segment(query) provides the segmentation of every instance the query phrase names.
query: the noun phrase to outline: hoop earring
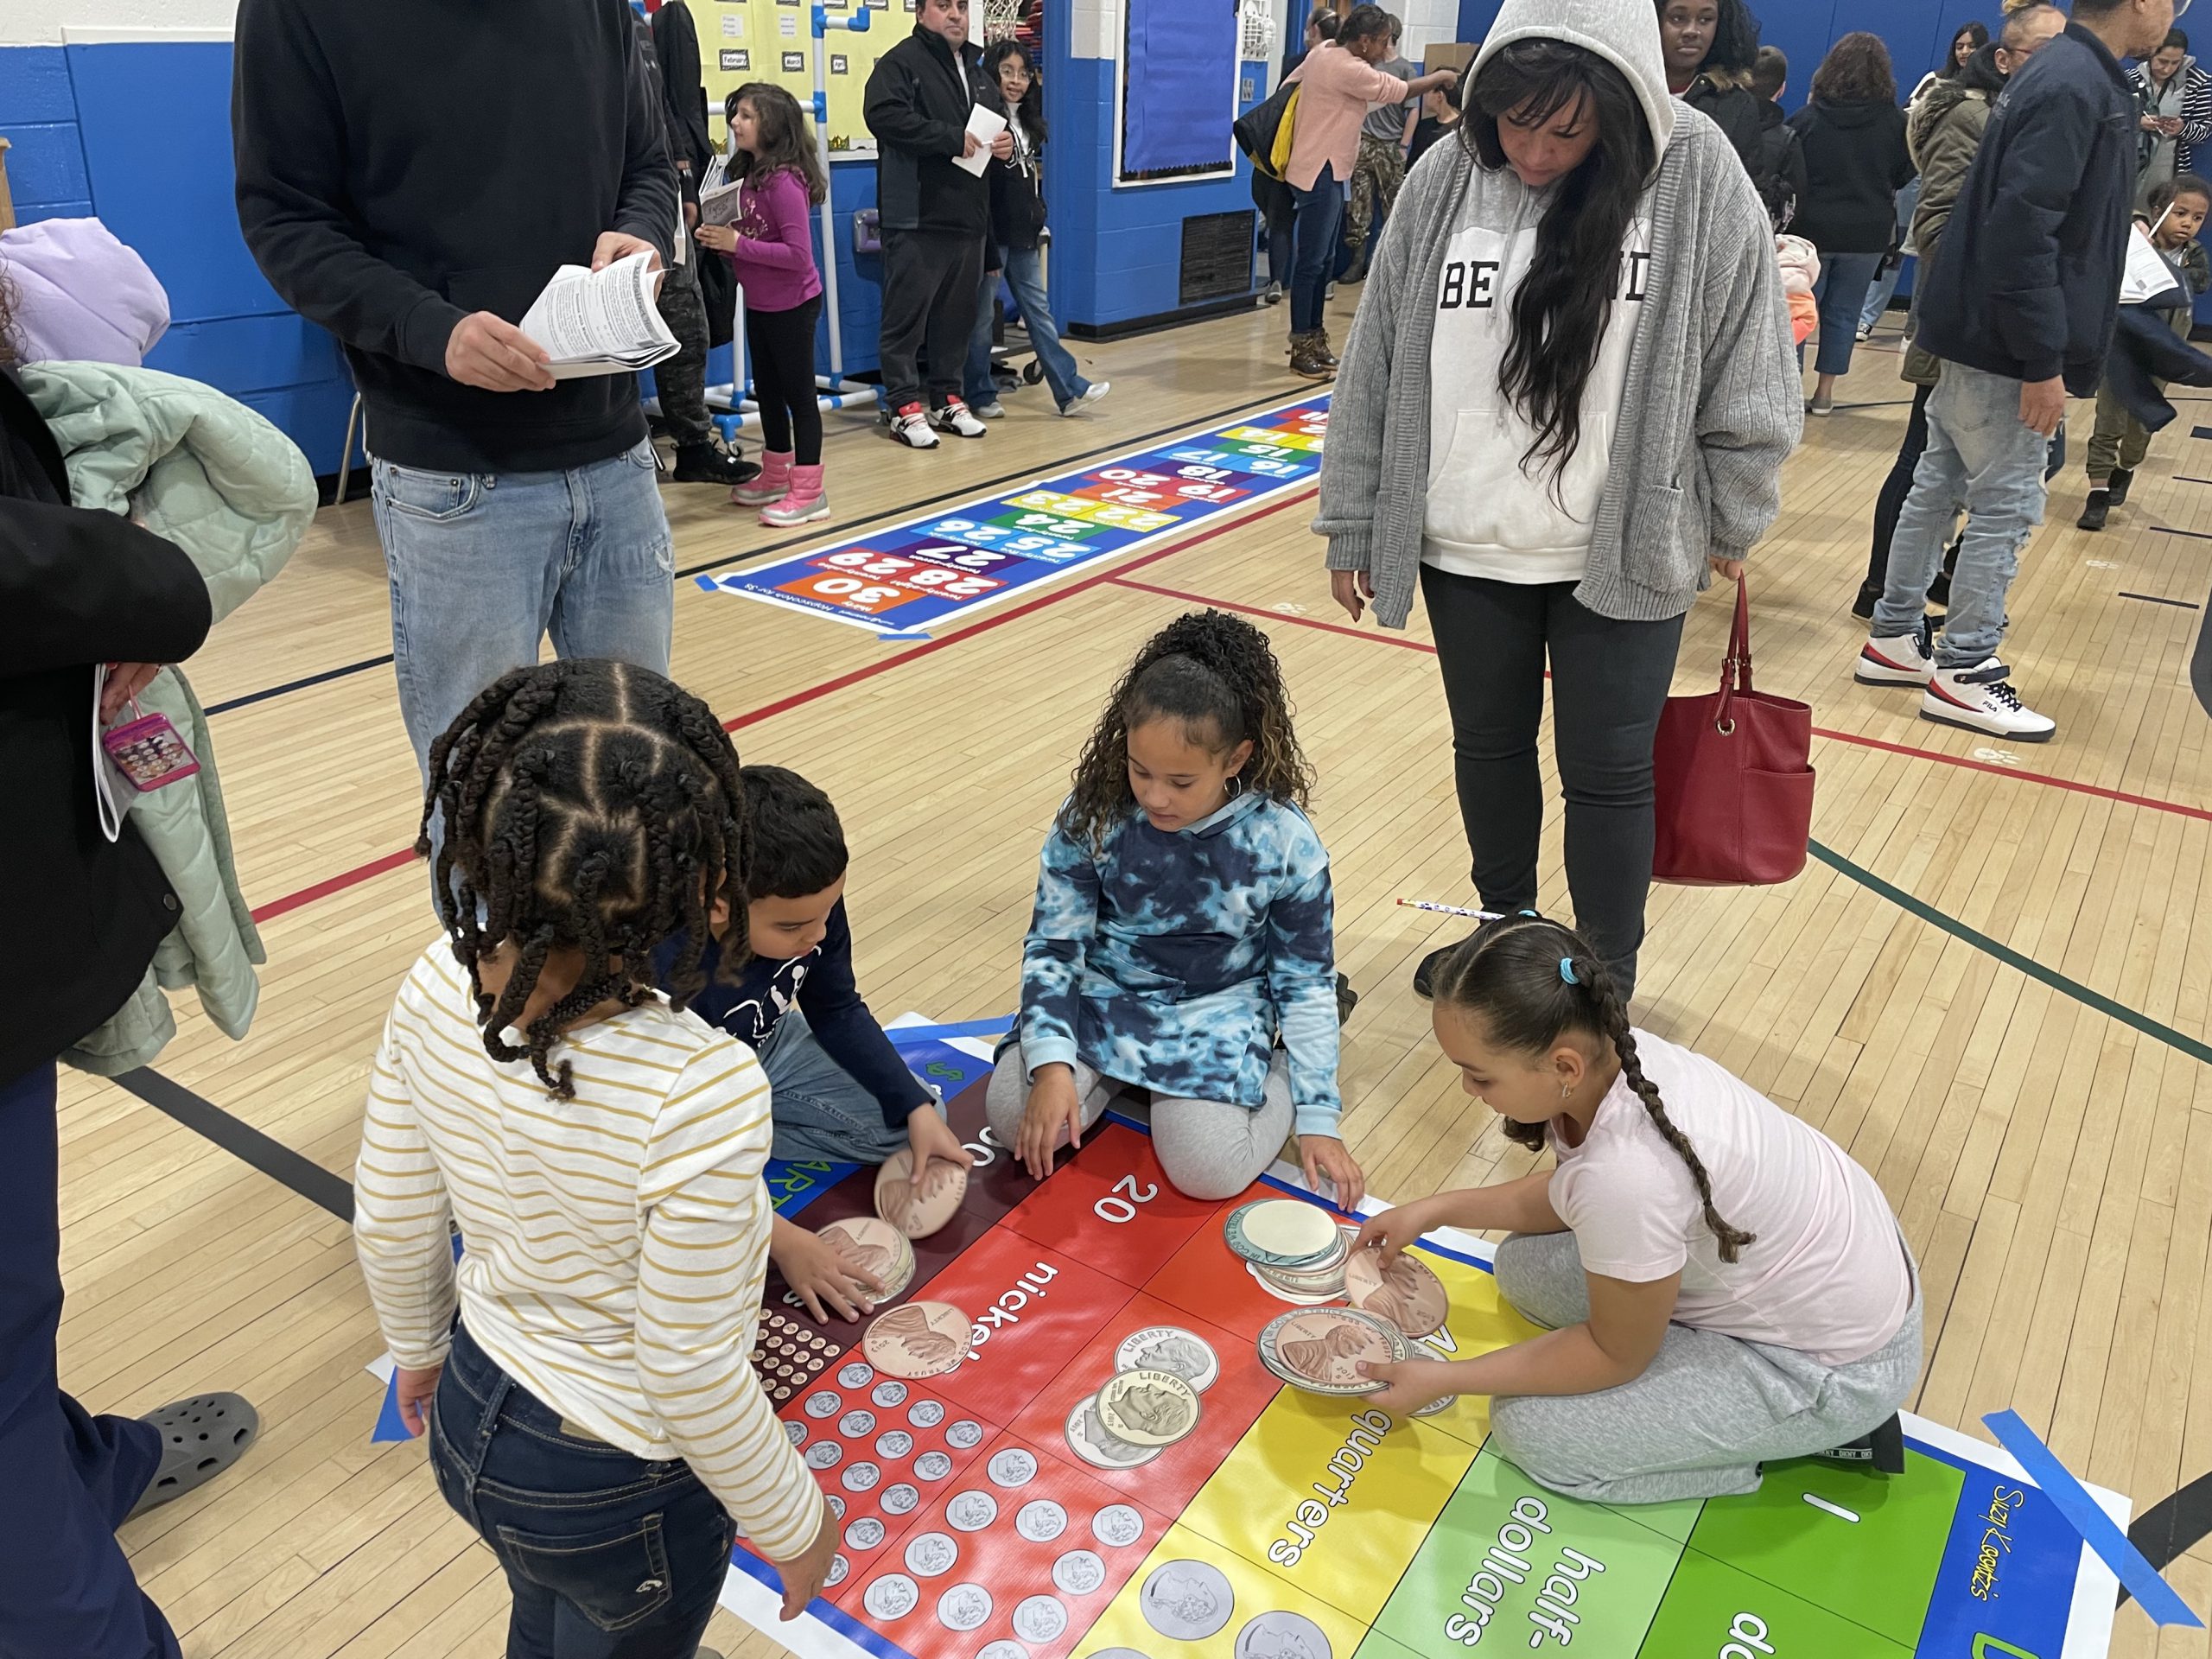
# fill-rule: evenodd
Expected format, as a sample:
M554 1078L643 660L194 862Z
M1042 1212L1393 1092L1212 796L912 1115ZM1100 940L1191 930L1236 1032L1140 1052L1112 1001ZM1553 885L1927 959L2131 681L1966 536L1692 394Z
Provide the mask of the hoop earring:
M1244 785L1239 774L1233 773L1227 779L1226 788L1226 800L1234 800L1243 791Z

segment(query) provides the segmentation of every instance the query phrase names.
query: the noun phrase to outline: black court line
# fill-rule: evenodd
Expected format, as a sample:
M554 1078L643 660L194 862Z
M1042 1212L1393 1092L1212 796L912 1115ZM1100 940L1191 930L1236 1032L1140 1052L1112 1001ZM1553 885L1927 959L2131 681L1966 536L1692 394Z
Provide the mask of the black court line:
M2200 608L2196 602L2159 596L2143 594L2120 589L2116 596L2177 607L2194 609Z
M353 1219L353 1198L350 1183L157 1072L142 1068L117 1076L111 1080L142 1100L350 1225Z
M1065 457L1052 465L1060 471L1116 452L1139 448L1155 439L1194 427L1207 426L1238 415L1278 404L1300 389L1294 385L1209 414L1196 416L1139 435L1118 439ZM838 524L836 530L849 534L877 525L886 519L914 513L951 500L978 494L1038 473L1033 464L983 480L970 481L944 492ZM390 652L208 705L202 712L211 717L392 664L394 658ZM764 559L822 539L820 528L776 542L675 571L675 580L679 582L750 560Z
M2212 1535L2212 1474L2205 1474L2146 1509L2126 1530L2129 1541L2152 1567L2160 1572L2207 1535ZM2118 1605L2124 1605L2132 1598L2124 1586L2119 1592Z
M2147 527L2154 533L2166 533L2196 539L2212 540L2212 533L2184 530L2167 526L2153 524Z

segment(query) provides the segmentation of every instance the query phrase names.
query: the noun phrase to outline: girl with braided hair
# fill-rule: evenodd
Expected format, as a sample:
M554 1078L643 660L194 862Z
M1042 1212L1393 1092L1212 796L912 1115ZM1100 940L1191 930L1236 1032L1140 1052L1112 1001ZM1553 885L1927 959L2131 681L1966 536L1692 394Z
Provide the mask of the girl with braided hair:
M1503 1118L1506 1135L1521 1146L1554 1151L1556 1165L1497 1185L1448 1192L1382 1212L1363 1225L1358 1245L1381 1249L1384 1264L1436 1226L1509 1232L1494 1257L1499 1293L1547 1332L1476 1358L1369 1367L1390 1386L1375 1400L1383 1410L1408 1411L1446 1394L1488 1394L1498 1449L1538 1483L1573 1497L1618 1504L1753 1492L1764 1462L1821 1454L1903 1472L1898 1409L1918 1378L1923 1313L1915 1266L1881 1189L1839 1146L1708 1059L1631 1027L1610 974L1574 932L1530 911L1489 922L1440 966L1433 1026L1465 1089Z
M1340 1138L1337 983L1328 857L1305 813L1313 774L1294 733L1290 701L1265 633L1240 618L1210 610L1184 614L1147 644L1110 696L1045 845L1033 920L1024 946L1020 1021L1001 1049L986 1099L992 1128L1036 1179L1048 1174L1060 1145L1077 1145L1122 1087L1150 1091L1153 1143L1171 1182L1191 1197L1218 1200L1240 1193L1276 1158L1294 1128L1308 1185L1331 1182L1340 1205L1357 1205L1364 1179Z
M712 906L728 905L722 963L742 965L751 849L735 750L706 705L653 672L611 661L575 658L512 671L480 694L431 748L425 821L443 825L434 881L447 936L423 953L401 987L374 1064L355 1184L357 1253L397 1370L399 1414L412 1434L428 1430L441 1492L500 1560L515 1597L507 1653L522 1659L614 1652L693 1654L713 1611L737 1523L783 1573L785 1618L795 1618L826 1580L837 1537L811 1476L781 1431L752 1366L772 1217L760 1173L771 1147L770 1088L751 1049L690 1014ZM691 940L656 990L654 949L678 933ZM467 1240L456 1263L448 1223Z

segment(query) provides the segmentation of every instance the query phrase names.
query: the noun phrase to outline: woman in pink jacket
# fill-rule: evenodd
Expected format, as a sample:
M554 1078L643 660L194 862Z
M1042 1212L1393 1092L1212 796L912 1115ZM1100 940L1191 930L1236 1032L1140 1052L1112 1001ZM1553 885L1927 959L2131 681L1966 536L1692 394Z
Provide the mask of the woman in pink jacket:
M728 176L739 185L738 213L728 225L702 225L697 234L701 245L728 255L744 293L746 339L765 446L760 477L732 490L734 502L760 507L763 524L788 527L830 517L822 467L823 424L816 385L815 345L824 289L816 262L809 210L826 197L828 183L798 103L790 92L773 84L752 81L731 94L726 108L733 152Z

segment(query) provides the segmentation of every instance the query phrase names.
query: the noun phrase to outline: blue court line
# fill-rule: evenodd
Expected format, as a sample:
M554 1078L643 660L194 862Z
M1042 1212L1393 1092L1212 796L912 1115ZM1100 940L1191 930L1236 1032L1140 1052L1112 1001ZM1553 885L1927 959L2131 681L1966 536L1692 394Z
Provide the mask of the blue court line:
M996 1037L1005 1034L1013 1027L1014 1014L969 1021L935 1025L884 1027L894 1047L930 1041L950 1041L957 1039Z
M1983 1421L2073 1528L2112 1570L2155 1624L2202 1628L2202 1623L2126 1538L2120 1528L2016 1413L2007 1409L1985 1415Z

